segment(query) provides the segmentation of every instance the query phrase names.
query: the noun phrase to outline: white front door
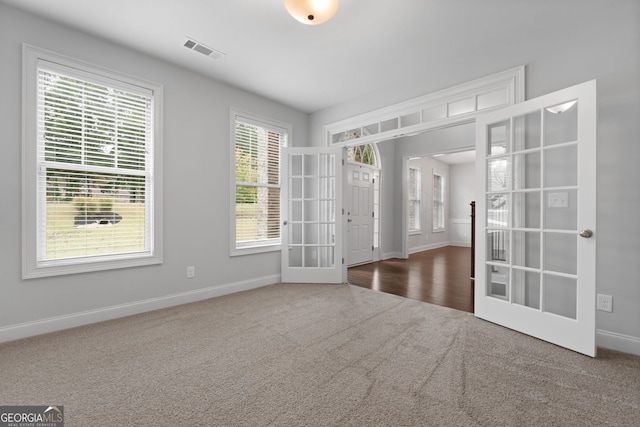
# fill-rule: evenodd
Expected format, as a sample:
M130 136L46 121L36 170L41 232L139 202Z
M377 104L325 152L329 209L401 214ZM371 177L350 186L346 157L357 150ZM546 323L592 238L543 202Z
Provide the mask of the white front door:
M346 195L347 235L348 246L347 265L353 265L373 261L373 232L374 218L373 189L374 169L365 165L352 163L348 163L347 170L347 182L348 194Z
M596 182L595 175L596 153L596 82L592 81L477 117L477 170L480 187L476 221L475 315L487 320L590 356L595 356L595 316Z
M282 249L282 281L302 283L344 283L346 270L343 257L343 250L342 167L342 148L285 148L282 153L281 170L283 189L281 193Z

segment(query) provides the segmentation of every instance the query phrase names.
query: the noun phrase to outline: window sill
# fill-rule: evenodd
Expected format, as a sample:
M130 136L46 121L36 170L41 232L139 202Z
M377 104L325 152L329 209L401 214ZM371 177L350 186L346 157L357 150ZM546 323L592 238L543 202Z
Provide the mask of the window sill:
M104 261L82 262L77 262L65 264L59 262L55 265L33 266L25 265L23 272L23 279L30 279L64 275L95 272L117 269L162 264L162 258L159 256L142 257Z
M231 249L230 257L249 255L254 254L273 252L277 252L281 251L281 244L275 245L253 246L242 248L235 248Z

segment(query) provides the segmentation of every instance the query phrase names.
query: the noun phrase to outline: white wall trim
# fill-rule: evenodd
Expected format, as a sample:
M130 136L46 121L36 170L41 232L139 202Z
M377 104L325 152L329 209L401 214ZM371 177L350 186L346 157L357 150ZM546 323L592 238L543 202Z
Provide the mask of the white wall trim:
M464 218L460 219L452 219L450 220L451 224L469 224L471 223L471 219L469 218Z
M129 303L39 320L7 326L0 329L0 343L85 325L142 313L203 300L234 293L253 289L281 282L281 275L272 275L250 280L230 283L212 287Z
M596 332L596 346L608 349L640 356L640 338L598 329Z
M402 102L332 123L325 125L325 145L330 146L346 146L367 144L392 139L425 131L474 121L476 115L525 101L525 66L521 65L498 73ZM451 109L454 104L463 100L471 101L473 106L469 112L457 113ZM491 94L500 93L502 97L487 105L481 105L480 96ZM433 116L427 112L435 108L442 110L440 114ZM384 123L393 123L388 126Z

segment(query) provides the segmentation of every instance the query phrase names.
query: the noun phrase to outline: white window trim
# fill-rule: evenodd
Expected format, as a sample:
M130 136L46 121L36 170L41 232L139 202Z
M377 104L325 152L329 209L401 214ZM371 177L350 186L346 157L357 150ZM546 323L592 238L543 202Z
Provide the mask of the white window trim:
M235 108L230 108L230 201L229 205L230 213L230 256L238 256L270 252L281 251L281 242L273 243L268 242L240 247L236 246L236 214L235 210L236 200L236 188L235 131L236 119L239 117L250 123L254 121L256 125L262 126L276 130L286 130L288 142L291 140L292 130L292 125L290 124L254 114Z
M432 190L434 187L433 183L435 180L435 176L441 177L443 185L442 192L442 207L443 227L435 227L433 217L432 218L432 232L437 233L446 232L447 226L447 222L446 217L447 209L446 202L447 204L446 195L447 181L446 174L433 170L432 175ZM432 217L433 215L433 209L435 205L435 192L433 192L432 197Z
M163 261L162 210L162 121L163 89L162 85L130 76L80 61L33 46L24 43L23 47L22 142L22 210L23 214L22 227L22 263L23 279L107 270L148 265L159 264ZM86 73L96 78L104 77L108 81L116 80L124 84L143 88L152 91L154 99L153 112L153 132L154 136L153 163L151 174L153 189L149 195L153 211L151 215L151 252L143 255L137 254L115 255L78 258L53 262L49 261L39 264L37 260L38 248L37 223L38 219L37 204L37 186L38 180L37 161L37 101L38 87L37 78L39 60L75 69L78 73Z
M415 235L422 234L422 220L421 216L422 212L422 193L421 195L422 188L422 184L421 171L419 167L409 167L408 173L408 177L411 178L411 170L416 170L416 184L415 182L416 190L416 198L411 198L411 195L408 195L407 200L407 223L409 223L409 213L410 215L409 205L412 200L417 201L418 203L417 215L416 216L417 227L412 229L409 225L408 228L407 226L409 235Z

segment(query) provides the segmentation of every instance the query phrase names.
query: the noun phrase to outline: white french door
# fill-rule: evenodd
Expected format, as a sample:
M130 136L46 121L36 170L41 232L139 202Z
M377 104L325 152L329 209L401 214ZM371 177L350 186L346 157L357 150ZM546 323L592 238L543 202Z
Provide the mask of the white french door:
M374 169L363 164L347 163L347 192L346 196L347 234L347 265L353 265L373 261L374 205L373 200L374 192L373 185Z
M596 181L595 176L596 154L596 81L591 81L480 116L476 122L477 173L480 187L476 221L475 316L590 356L595 356L595 319Z
M346 269L344 264L343 253L342 164L342 148L299 148L283 148L281 167L282 182L281 203L282 239L282 282L299 283L343 283Z

